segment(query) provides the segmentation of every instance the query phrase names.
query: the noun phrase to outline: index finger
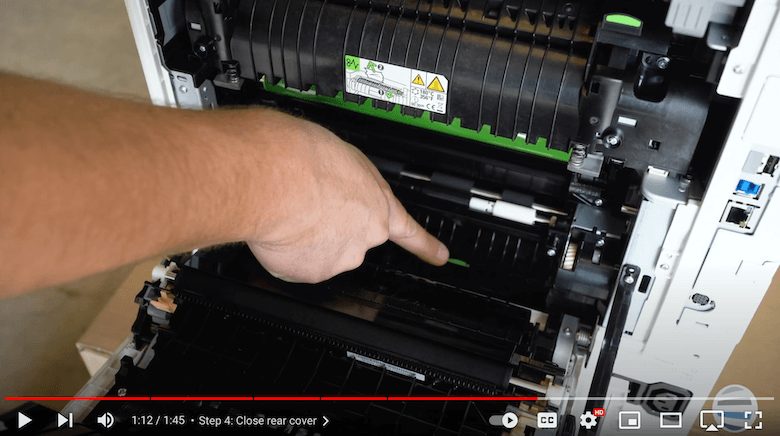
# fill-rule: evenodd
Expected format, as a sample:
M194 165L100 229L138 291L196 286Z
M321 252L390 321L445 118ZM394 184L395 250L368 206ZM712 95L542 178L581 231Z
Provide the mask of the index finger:
M449 251L445 245L428 232L407 212L379 171L369 158L359 150L353 147L356 153L373 175L375 179L384 189L389 208L389 232L388 239L415 255L426 262L438 266L444 265L449 259Z
M390 205L389 240L397 244L426 262L438 266L444 265L449 259L449 251L445 245L428 232L406 211L397 198L391 195Z

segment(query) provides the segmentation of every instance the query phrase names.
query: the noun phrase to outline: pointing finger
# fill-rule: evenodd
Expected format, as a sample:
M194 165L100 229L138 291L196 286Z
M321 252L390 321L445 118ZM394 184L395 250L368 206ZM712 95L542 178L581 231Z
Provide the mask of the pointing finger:
M389 239L400 246L428 263L438 266L444 265L449 260L449 252L446 246L429 233L409 215L397 199L394 196L390 198L390 221L389 225L390 231Z

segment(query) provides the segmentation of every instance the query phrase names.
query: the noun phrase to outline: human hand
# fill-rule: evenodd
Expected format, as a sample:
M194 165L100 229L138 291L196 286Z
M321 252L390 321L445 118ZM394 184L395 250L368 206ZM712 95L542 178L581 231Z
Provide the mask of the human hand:
M284 139L275 145L277 149L273 180L278 184L275 196L280 199L274 219L258 232L258 237L247 241L250 248L262 265L273 275L287 281L312 283L325 280L345 271L354 269L362 264L367 250L390 240L431 264L442 265L450 258L447 248L421 227L405 210L377 169L363 153L353 146L342 141L329 131L315 124L278 113L269 116L279 117L278 131L264 133Z
M245 240L261 262L272 274L290 281L317 282L361 265L366 251L390 239L433 264L444 264L449 252L406 213L381 176L364 155L320 126L268 109L190 111L140 104L35 80L0 73L0 90L5 102L0 108L0 188L0 205L0 223L0 297L83 277L163 253L188 251L194 248ZM94 244L95 240L110 240L111 244Z

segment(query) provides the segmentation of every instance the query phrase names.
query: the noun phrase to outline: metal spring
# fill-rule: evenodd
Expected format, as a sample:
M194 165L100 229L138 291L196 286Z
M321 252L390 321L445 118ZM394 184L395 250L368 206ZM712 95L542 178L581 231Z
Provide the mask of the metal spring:
M586 348L590 347L592 340L591 334L588 331L578 330L576 336L576 341L577 345Z
M587 156L586 145L578 143L575 143L572 150L569 161L570 164L577 167L582 166Z
M234 84L238 84L240 79L239 72L239 65L237 61L229 61L223 64L227 67L224 70L225 77L228 81L230 83Z
M232 69L228 69L225 73L226 77L230 83L234 83L234 84L239 82L239 75L237 70L230 68Z

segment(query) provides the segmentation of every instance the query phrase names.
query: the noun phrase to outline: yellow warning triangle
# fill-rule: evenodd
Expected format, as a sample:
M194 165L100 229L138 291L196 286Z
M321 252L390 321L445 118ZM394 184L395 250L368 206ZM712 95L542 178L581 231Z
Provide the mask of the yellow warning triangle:
M438 78L439 77L435 77L433 81L431 82L427 88L433 90L437 91L444 92L444 90Z
M423 80L422 80L420 75L418 74L415 79L414 79L412 83L417 85L421 85L424 86L424 84Z

